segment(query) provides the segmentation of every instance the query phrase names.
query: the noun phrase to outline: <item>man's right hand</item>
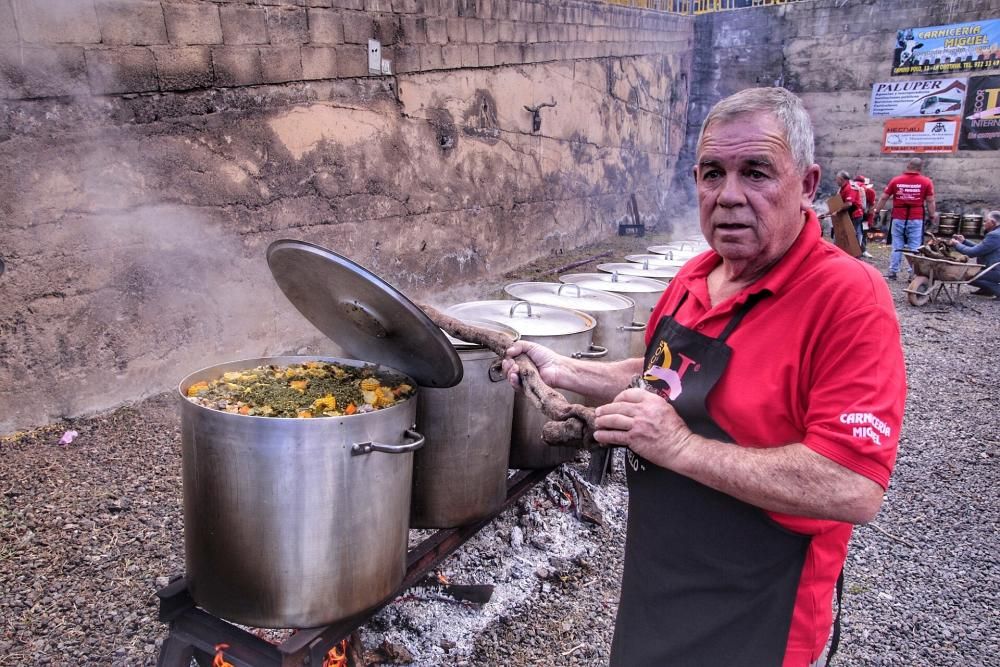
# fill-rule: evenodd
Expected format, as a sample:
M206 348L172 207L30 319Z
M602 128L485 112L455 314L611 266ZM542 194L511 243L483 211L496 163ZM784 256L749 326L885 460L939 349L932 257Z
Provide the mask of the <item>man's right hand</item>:
M543 382L551 387L559 387L559 378L564 371L563 364L569 359L552 351L548 348L532 342L524 341L517 341L508 349L502 364L503 371L507 376L510 383L515 389L520 389L519 369L513 358L523 354L527 355L539 370L539 374Z
M954 234L948 241L950 245L954 246L965 241L965 237L960 234Z

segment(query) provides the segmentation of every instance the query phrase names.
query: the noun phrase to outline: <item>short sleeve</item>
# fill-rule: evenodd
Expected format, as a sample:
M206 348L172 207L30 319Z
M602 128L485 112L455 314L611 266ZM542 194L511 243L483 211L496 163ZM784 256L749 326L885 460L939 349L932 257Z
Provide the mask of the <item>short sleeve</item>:
M888 304L866 306L849 313L834 323L815 353L809 371L804 444L814 451L886 487L895 461L906 393L905 367L900 342L900 332L895 313Z

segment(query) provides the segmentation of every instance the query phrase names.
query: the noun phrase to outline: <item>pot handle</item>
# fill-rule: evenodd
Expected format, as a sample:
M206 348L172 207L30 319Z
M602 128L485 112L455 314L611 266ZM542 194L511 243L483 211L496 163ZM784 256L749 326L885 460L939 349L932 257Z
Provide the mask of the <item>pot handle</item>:
M515 312L519 306L524 305L527 312L527 317L532 317L532 313L531 306L530 302L526 301L516 301L512 306L509 311L509 318L515 318Z
M593 344L590 344L588 352L577 352L570 355L574 358L578 359L582 358L589 359L595 359L605 357L608 353L608 348Z
M412 441L399 445L393 445L375 442L354 443L351 449L352 456L368 454L374 451L393 454L398 454L412 452L424 446L425 438L423 435L412 429L408 429L404 432L405 437L413 439Z
M581 289L579 285L574 283L564 283L559 286L557 290L557 295L560 296L562 295L563 289L571 287L575 288L576 292L575 297L581 297Z
M638 332L646 330L646 324L633 321L631 325L624 325L618 329L624 331L629 331Z

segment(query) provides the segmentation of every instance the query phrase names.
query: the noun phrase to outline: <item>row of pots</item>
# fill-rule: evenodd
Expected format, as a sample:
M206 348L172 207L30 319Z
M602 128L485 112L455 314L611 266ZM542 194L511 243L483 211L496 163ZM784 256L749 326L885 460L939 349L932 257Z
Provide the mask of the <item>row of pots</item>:
M217 412L183 399L181 407L186 561L189 590L198 604L223 618L258 627L310 627L331 623L372 607L393 592L403 580L409 527L456 527L494 514L504 504L508 467L547 467L572 458L573 449L549 447L539 440L545 417L495 371L496 356L484 349L446 337L413 304L373 274L337 254L305 242L278 241L268 249L268 261L278 285L305 317L357 359L387 361L419 384L418 395L376 412L318 419L282 419ZM517 283L505 289L515 300L462 303L448 309L453 316L523 339L541 342L562 354L615 360L641 353L645 320L666 283L602 267L602 273L561 276L562 283ZM194 383L263 364L287 364L320 359L361 366L364 361L323 357L280 357L233 362L197 371L180 382L181 395Z

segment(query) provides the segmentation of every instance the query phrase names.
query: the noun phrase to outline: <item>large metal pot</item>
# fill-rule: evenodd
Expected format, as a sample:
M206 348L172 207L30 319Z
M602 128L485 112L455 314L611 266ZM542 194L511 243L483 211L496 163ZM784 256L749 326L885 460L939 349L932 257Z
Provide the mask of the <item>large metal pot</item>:
M651 265L632 262L615 262L611 263L600 264L596 267L599 271L639 277L650 278L667 282L677 275L681 267L673 266Z
M400 586L405 572L413 451L421 447L425 439L413 429L417 402L414 397L376 412L339 417L300 419L247 416L208 409L183 398L181 409L185 546L188 585L195 602L215 615L255 627L312 627L334 622L374 606ZM361 367L364 362L326 357L273 357L232 362L203 369L186 377L179 386L182 397L191 384L220 377L224 373L269 364L282 365L320 360Z
M647 324L653 309L667 286L666 282L650 278L623 274L617 272L607 273L590 273L568 274L559 277L563 283L576 284L586 289L601 290L624 295L635 301L635 321ZM645 343L644 334L633 338L629 353L629 357L642 356L645 351Z
M421 388L417 412L417 428L427 438L427 445L415 454L410 526L420 528L449 528L474 522L498 512L506 499L508 465L515 393L495 364L498 360L497 355L480 346L451 338L463 366L463 379L457 386L444 389ZM470 321L472 325L504 333L516 340L520 336L514 329L494 322Z
M505 292L515 299L581 311L592 315L596 321L592 342L608 350L605 361L616 361L628 358L634 339L644 340L645 322L637 322L635 316L635 301L627 297L603 291L587 289L575 284L540 282L522 282L508 285L504 288Z
M511 327L521 334L521 339L540 343L560 354L577 358L602 358L608 350L592 345L592 335L597 321L587 313L520 301L491 300L461 303L447 309L450 314L462 320L489 320ZM574 448L549 446L541 438L542 427L549 420L522 392L515 395L512 426L510 458L509 463L511 468L541 468L555 465L574 458L577 452ZM563 391L563 395L572 403L583 403L584 399L580 394Z

